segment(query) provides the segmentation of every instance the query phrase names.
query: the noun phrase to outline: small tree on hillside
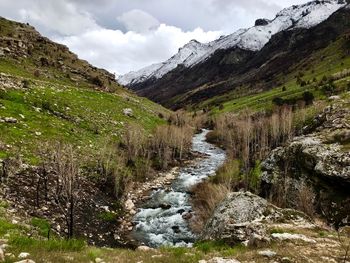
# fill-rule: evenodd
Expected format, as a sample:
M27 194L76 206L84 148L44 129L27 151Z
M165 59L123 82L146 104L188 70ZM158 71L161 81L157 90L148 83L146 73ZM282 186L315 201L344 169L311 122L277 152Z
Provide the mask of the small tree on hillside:
M303 93L303 98L305 102L306 105L311 105L313 102L315 97L314 96L312 92L307 91Z
M54 194L55 201L58 206L64 215L68 231L67 236L69 239L73 237L74 231L74 216L77 204L79 200L80 186L79 166L74 152L72 146L58 145L52 156L53 168L56 174L55 195Z

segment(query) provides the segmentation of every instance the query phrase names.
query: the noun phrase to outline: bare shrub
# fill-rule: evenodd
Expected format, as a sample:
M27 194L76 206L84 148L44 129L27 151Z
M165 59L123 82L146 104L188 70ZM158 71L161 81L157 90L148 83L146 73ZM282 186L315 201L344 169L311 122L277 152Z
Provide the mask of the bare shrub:
M40 76L41 75L39 70L35 70L33 74L35 76L33 77L39 78Z
M152 167L151 169L152 162L149 156L146 157L137 159L134 164L134 176L137 181L144 181L148 179L152 172Z
M95 169L99 177L100 184L105 187L107 191L110 191L114 193L115 197L121 197L128 182L129 182L128 177L126 171L127 171L126 164L126 159L123 152L120 151L117 146L110 143L106 143L104 147L100 150L98 156L96 156L96 167Z
M201 129L207 125L208 121L208 117L207 113L195 113L193 117L192 116L191 124L195 129L196 131L200 131Z
M347 263L350 257L349 255L350 253L350 227L348 226L346 227L342 228L337 231L338 239L343 254L341 257L341 261L339 262Z
M160 163L161 168L166 169L170 161L177 158L181 160L185 154L187 154L190 152L192 143L193 129L187 126L180 127L173 125L164 125L156 128L156 129L149 144L155 155L155 156Z
M291 186L291 179L288 177L283 177L283 178L276 182L274 184L270 192L269 201L275 205L279 207L284 208L288 206L288 194L290 190Z
M262 113L252 113L247 110L243 111L239 114L227 113L218 116L213 119L214 127L214 131L207 136L211 141L224 145L230 158L235 159L241 159L245 173L248 174L257 161L265 159L272 149L290 140L302 123L314 116L320 109L319 104L306 109L303 108L299 111L294 112L290 106L283 106L278 108L270 115Z
M192 200L192 207L195 213L195 215L191 220L190 224L193 231L199 234L204 227L207 221L213 213L215 208L218 204L222 202L229 192L229 188L224 185L217 185L207 181L197 185L191 190L194 194Z
M22 160L20 156L15 156L17 157L8 157L2 160L0 160L0 184L6 181L7 179L15 174L22 163Z
M124 134L122 138L122 144L125 148L126 152L126 158L128 162L134 162L137 157L143 155L146 142L145 132L139 125L133 124L129 124L126 128Z
M190 123L191 118L190 118L189 114L184 111L180 110L170 115L168 119L168 123L172 125L179 126L177 127L182 127Z
M305 181L301 181L298 187L297 196L297 209L302 211L308 215L312 217L315 213L314 203L316 195L315 194L311 186L307 185Z
M56 174L55 187L55 201L65 218L66 223L68 231L67 236L68 238L72 238L74 233L74 215L77 203L78 203L80 194L80 183L79 164L78 159L76 154L73 150L72 146L68 145L58 144L54 149L52 153L52 167Z

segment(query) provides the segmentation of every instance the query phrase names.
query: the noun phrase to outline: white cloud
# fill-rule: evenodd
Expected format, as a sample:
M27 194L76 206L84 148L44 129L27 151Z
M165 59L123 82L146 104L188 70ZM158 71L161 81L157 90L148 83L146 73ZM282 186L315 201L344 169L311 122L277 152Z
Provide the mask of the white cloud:
M30 8L25 5L18 11L21 21L25 21L40 26L44 25L47 31L52 31L59 34L64 35L71 35L78 34L82 32L99 28L99 27L95 21L88 12L80 10L72 3L64 1L50 0L43 1L37 0L32 0L31 3Z
M132 31L125 33L119 30L102 29L92 30L79 35L59 38L55 40L68 46L82 58L87 60L96 66L103 67L117 74L124 74L131 70L135 70L154 63L166 60L176 53L178 49L193 39L203 42L207 42L215 39L219 37L221 33L220 31L212 31L206 32L199 28L191 31L184 31L177 27L161 24L159 27L146 33L140 33Z
M117 20L120 22L125 26L128 31L133 31L142 33L150 30L155 29L160 25L160 22L155 18L151 15L141 10L137 9L133 9L133 10L127 12L118 17Z
M271 18L282 8L290 5L304 3L308 0L168 0L64 0L0 0L0 16L32 24L44 35L65 44L82 58L97 66L102 67L119 74L138 69L153 63L164 61L176 53L178 49L192 39L202 42L207 42L216 38L223 34L231 33L239 28L252 26L256 18L266 17Z

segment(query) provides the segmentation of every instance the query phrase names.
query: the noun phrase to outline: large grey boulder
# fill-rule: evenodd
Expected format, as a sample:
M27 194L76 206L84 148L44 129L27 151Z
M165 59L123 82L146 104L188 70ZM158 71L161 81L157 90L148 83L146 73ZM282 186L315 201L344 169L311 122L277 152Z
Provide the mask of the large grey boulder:
M322 213L329 222L336 225L345 225L350 223L350 194L348 190L350 186L350 153L349 149L350 137L350 111L349 102L345 102L345 104L326 108L323 113L316 117L310 125L304 128L305 134L294 138L287 144L272 151L268 158L262 162L262 195L266 197L276 195L276 189L283 187L287 207L298 207L298 202L302 186L307 186L313 194L314 200L310 198L310 202L313 202L317 212Z
M287 166L299 170L300 176L304 171L304 174L314 174L315 176L326 177L337 180L343 180L350 183L350 154L348 151L344 151L340 145L336 143L332 144L325 143L317 136L303 136L299 137L296 137L289 145L275 149L270 155L262 164L264 170L263 175L263 180L266 182L273 182L282 172L283 166Z
M302 225L312 225L311 221L307 216L300 212L289 209L282 209L275 206L268 202L264 199L249 192L235 192L229 194L226 198L215 210L212 216L207 223L201 236L201 240L222 240L229 244L244 243L254 245L259 245L262 243L269 242L269 234L268 229L273 227L274 224L280 223Z

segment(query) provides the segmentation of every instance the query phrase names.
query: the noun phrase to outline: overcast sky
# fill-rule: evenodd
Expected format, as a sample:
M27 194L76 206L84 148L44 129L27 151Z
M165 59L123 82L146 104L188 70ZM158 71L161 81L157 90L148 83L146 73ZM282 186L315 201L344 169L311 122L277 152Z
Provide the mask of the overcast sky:
M0 15L7 18L32 24L40 32L44 35L67 46L81 58L85 59L96 66L105 68L118 75L147 66L154 63L163 61L175 54L177 50L192 39L202 42L206 42L216 39L221 35L231 33L240 28L252 26L257 18L273 18L278 11L285 7L295 4L304 3L308 0L153 0L0 0Z

